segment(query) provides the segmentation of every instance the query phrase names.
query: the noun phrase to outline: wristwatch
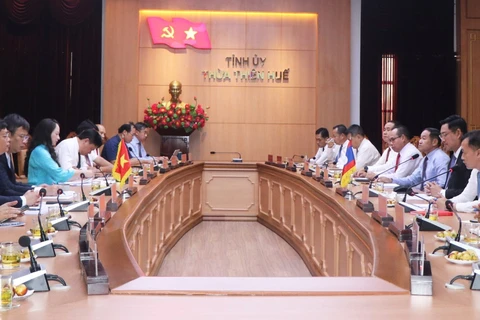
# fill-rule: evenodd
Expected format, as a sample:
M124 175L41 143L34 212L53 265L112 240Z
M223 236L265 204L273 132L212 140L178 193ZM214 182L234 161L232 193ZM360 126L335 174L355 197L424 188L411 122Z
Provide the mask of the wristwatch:
M446 200L445 205L446 209L449 211L453 211L454 207L454 203L450 200Z

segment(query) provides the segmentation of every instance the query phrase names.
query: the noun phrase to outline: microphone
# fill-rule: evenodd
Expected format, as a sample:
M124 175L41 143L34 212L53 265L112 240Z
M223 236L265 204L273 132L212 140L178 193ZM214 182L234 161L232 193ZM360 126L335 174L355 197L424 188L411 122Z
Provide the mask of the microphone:
M41 197L40 201L39 210L37 218L39 224L40 236L40 242L47 241L48 239L43 228L41 221L41 211L43 202L43 198L46 194L47 192L45 188L41 188L39 192L40 197Z
M82 201L86 201L86 198L83 187L83 182L85 178L85 174L83 172L80 174L81 182L81 189L82 197Z
M240 153L238 152L233 151L231 152L222 152L210 151L210 154L214 155L215 154L237 154L238 156L238 158L234 158L233 157L232 162L242 162L242 158Z
M63 208L60 202L59 197L62 193L63 195L63 191L60 187L57 191L57 202L59 206L60 214L61 217L64 217L65 215Z
M132 148L132 147L129 146L128 149L138 161L139 162L139 166L142 166L142 162L141 161L135 153Z
M96 167L100 172L104 178L106 183L106 186L109 187L109 183L107 178L104 172L102 171L100 166L96 166Z
M27 236L21 236L18 241L18 242L21 247L28 248L30 257L30 262L31 266L30 267L30 273L38 271L41 269L38 265L33 253L33 251L31 247L31 239Z
M388 172L390 170L394 169L394 168L399 166L409 161L416 159L421 155L417 153L417 154L412 155L410 158L402 162L401 162L397 165L391 167L386 170L375 175L371 182L370 181L369 189L370 187L371 189L373 180L375 180L381 175L384 173Z
M424 180L418 183L411 185L406 188L403 186L399 186L394 188L394 191L397 192L401 192L405 191L405 195L403 201L404 203L406 200L407 194L408 194L410 189L414 187L420 185L424 183L432 180L440 176L450 173L455 172L460 167L457 165L455 165L446 171L434 176Z

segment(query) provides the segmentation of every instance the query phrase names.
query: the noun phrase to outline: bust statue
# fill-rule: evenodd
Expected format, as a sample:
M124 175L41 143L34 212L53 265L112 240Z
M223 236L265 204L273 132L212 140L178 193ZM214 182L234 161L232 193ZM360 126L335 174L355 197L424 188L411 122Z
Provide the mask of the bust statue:
M169 92L171 96L170 100L167 104L167 106L170 106L171 104L175 104L179 107L183 107L186 105L180 101L180 96L182 92L182 86L181 82L174 80L169 85Z

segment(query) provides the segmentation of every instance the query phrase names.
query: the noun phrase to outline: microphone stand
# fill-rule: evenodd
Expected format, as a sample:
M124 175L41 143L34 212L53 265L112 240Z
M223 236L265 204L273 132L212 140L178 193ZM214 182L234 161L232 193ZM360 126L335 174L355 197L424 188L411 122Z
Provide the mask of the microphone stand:
M28 248L30 256L30 268L20 270L12 274L14 281L14 285L17 286L23 283L28 289L37 291L38 292L43 292L50 291L50 287L48 281L56 281L60 282L64 286L66 286L66 283L63 278L53 274L47 274L45 270L38 264L35 258L31 245L31 239L27 236L21 236L18 241L20 246Z
M86 175L82 172L80 175L81 181L81 189L82 197L82 201L86 201L87 200L85 195L83 187L83 183L85 176Z
M43 198L46 194L46 189L41 187L39 194L41 198L40 201L39 212L37 218L39 225L40 236L39 243L36 247L35 251L39 257L56 257L55 249L59 249L63 250L68 253L68 249L64 246L59 244L53 244L52 240L48 239L42 224L41 217L41 211L43 202Z
M447 241L446 245L440 246L434 249L432 253L433 254L438 251L442 250L446 251L446 254L450 254L453 251L465 251L465 249L454 244L447 240ZM459 225L458 229L457 234L454 239L455 243L459 243L461 239L462 225L462 221L457 211L452 208L452 211L457 219Z
M238 158L234 158L233 157L232 162L240 163L243 162L241 155L239 152L233 152L235 151L229 152L222 152L210 151L210 154L233 154L231 153L239 155L238 156Z
M100 166L96 166L97 169L99 170L103 177L106 183L106 189L102 190L97 190L95 191L90 193L90 195L99 195L104 194L107 196L111 196L111 189L108 187L110 187L106 174L101 170Z
M57 191L57 200L59 207L60 211L60 215L62 218L64 217L68 218L65 220L67 223L67 228L62 230L55 227L58 230L62 231L66 231L70 230L70 225L75 226L81 229L82 226L78 222L71 220L71 218L70 216L66 216L62 206L60 202L59 197L62 193L63 195L63 190L59 188ZM59 225L58 223L57 226Z

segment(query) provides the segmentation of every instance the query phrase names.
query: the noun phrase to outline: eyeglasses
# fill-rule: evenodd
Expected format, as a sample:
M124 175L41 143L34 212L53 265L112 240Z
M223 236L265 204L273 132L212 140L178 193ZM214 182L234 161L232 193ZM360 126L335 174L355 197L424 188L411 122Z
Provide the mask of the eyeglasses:
M393 142L397 139L401 137L399 136L395 137L393 139L393 137L389 139L389 142Z
M10 133L5 133L7 134L1 135L2 138L6 140L10 139Z
M447 135L448 136L451 132L452 131L448 131L440 133L440 137L443 141Z
M23 142L27 142L29 139L30 138L29 135L23 134L21 135L19 135L17 136L21 138Z

